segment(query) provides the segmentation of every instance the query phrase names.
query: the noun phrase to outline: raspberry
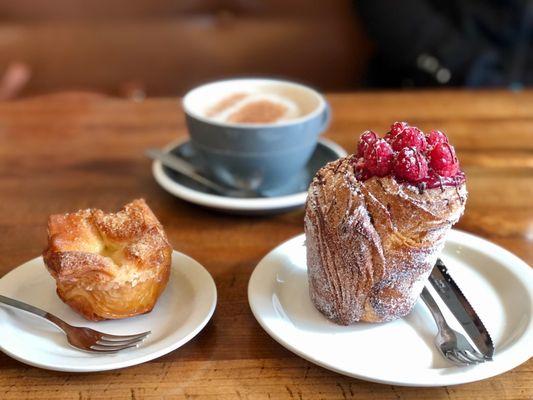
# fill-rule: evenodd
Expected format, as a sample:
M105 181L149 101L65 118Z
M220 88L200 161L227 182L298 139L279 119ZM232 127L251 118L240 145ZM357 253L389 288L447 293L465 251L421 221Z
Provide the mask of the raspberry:
M354 167L355 176L357 180L362 181L364 181L371 177L371 176L366 167L365 159L361 157L362 158L353 157L351 161Z
M459 168L459 164L453 147L448 143L438 143L431 151L429 154L430 164L431 168L438 174L444 177L449 177L453 176L458 172Z
M428 166L425 157L416 148L408 147L400 150L396 156L393 165L395 175L397 178L404 179L410 182L415 183L419 182L426 178L428 171Z
M376 133L372 131L366 131L361 135L358 146L358 151L357 156L360 157L364 157L367 150L370 146L372 144L378 140L378 137Z
M364 181L368 179L372 176L368 170L363 167L361 168L357 168L355 171L355 175L357 180L362 181Z
M365 155L365 161L366 167L370 173L374 176L383 177L389 174L391 170L392 165L392 161L394 157L392 147L383 139L379 139L370 146Z
M438 186L442 180L443 178L437 174L434 170L430 169L427 176L419 183L424 184L425 188L433 188Z
M418 128L414 127L407 127L396 136L392 141L392 146L395 151L399 151L407 147L412 147L422 151L426 150L427 144L424 134Z
M429 146L434 147L438 144L441 143L448 143L448 139L446 135L442 132L439 130L433 130L427 135L426 139Z
M392 124L388 136L389 139L393 139L395 137L400 133L406 128L409 127L408 123L406 122L396 122Z

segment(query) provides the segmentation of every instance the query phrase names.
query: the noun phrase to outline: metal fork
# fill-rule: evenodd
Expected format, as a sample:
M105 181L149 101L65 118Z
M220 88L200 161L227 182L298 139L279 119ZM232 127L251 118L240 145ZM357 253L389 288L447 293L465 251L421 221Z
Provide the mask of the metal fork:
M425 286L420 296L430 311L438 327L438 333L435 339L435 343L440 352L445 358L458 365L473 365L487 361L483 355L472 346L462 334L452 329L448 324L434 299Z
M61 329L66 334L69 344L78 349L91 352L104 353L114 353L129 348L137 347L152 331L129 335L113 335L97 331L90 328L72 326L54 315L29 304L0 295L0 303L34 314L45 319Z

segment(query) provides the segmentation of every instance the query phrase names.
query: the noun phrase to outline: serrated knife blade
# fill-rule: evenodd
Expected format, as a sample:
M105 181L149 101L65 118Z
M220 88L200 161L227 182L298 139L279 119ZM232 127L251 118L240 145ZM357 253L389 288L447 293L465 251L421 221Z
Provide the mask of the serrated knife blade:
M440 258L438 259L430 275L429 280L436 291L458 321L479 350L488 360L492 360L494 352L494 346L490 335L477 314L449 273L447 268Z

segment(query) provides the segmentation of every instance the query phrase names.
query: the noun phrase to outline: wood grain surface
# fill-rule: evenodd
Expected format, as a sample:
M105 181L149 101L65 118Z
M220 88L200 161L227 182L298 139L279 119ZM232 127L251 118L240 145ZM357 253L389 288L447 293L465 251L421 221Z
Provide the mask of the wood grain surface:
M271 217L239 217L221 214L183 202L163 191L152 178L149 160L143 156L144 149L187 136L178 99L155 99L137 103L91 95L69 93L0 104L0 276L41 252L45 244L45 222L49 214L93 206L114 211L132 198L144 196L165 227L174 247L198 260L212 273L218 287L219 301L213 319L199 335L185 346L157 360L122 370L88 374L75 374L46 371L27 366L0 353L0 399L183 399L190 398L213 399L424 399L533 399L533 362L528 362L505 374L480 382L444 388L408 388L376 384L342 376L314 365L294 355L271 339L259 326L249 310L246 293L247 283L254 266L270 249L303 230L303 211L298 211ZM333 122L326 135L352 152L360 132L370 128L383 132L395 120L407 120L423 129L438 128L448 133L456 147L468 178L469 198L466 211L457 228L478 234L507 248L531 264L533 259L533 91L511 92L424 91L395 93L332 94L328 96L333 108Z

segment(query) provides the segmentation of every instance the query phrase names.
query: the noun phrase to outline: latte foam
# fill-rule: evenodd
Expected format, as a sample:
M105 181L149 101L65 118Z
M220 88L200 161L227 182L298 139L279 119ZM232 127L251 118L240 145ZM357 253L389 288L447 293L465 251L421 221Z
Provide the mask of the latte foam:
M302 114L297 104L293 101L285 97L271 93L261 93L238 92L229 94L208 107L205 112L205 116L216 121L228 123L273 123L290 120L301 116Z

